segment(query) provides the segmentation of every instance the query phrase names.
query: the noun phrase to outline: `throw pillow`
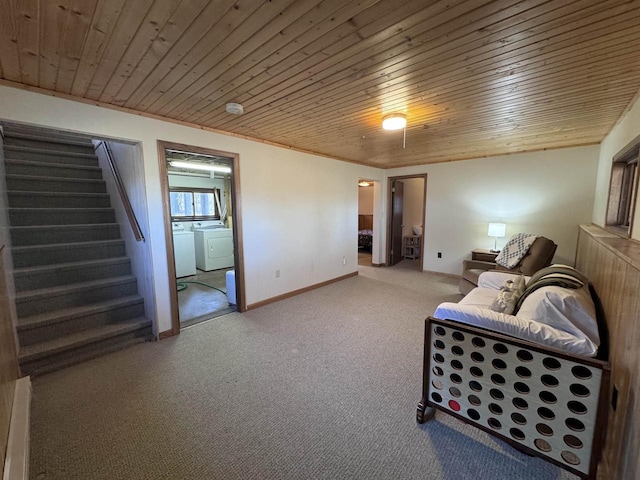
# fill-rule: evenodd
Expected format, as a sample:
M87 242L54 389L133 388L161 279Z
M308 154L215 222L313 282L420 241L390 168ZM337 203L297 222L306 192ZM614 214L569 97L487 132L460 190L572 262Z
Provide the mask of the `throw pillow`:
M505 281L496 298L492 303L489 308L493 311L509 315L513 314L517 302L524 290L525 286L525 281L524 276L519 276L517 279Z

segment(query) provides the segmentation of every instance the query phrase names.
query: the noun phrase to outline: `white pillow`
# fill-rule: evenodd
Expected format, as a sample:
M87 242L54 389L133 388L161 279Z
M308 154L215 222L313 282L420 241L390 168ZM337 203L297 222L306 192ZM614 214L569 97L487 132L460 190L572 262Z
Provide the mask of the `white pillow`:
M588 337L597 347L600 343L596 318L595 307L589 293L586 288L570 289L554 286L547 286L536 290L526 297L515 316L545 324L578 337Z

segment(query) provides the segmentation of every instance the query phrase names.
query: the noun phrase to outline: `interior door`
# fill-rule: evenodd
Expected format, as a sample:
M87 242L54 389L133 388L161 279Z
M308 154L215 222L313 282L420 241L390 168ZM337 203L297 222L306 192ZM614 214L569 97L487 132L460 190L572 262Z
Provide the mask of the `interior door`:
M398 180L393 180L391 192L392 198L392 216L390 238L391 236L390 267L401 261L403 257L402 246L403 198L403 191L404 183Z

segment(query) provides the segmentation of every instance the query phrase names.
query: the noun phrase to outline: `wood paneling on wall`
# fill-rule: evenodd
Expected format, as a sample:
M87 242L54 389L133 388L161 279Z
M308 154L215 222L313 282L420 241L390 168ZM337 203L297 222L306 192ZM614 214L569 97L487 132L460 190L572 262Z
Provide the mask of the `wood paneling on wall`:
M610 400L614 395L614 390L618 390L616 408L610 403L608 413L608 425L604 450L598 474L598 479L638 479L640 474L640 399L640 242L624 239L593 225L584 225L580 227L576 260L576 268L585 273L593 285L602 304L608 329L611 367Z
M12 410L15 387L15 382L18 377L18 372L17 355L13 325L10 313L9 299L7 293L7 288L4 273L4 261L5 249L3 245L0 249L0 293L0 455L0 473L3 470Z

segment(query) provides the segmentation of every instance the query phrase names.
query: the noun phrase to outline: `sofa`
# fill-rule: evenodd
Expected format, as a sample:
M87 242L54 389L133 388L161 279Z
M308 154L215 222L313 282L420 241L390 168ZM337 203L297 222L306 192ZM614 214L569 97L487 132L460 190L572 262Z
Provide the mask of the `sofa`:
M484 328L522 339L556 348L573 354L591 357L596 356L600 342L595 306L588 289L588 281L578 272L567 266L556 266L538 270L533 276L519 275L495 270L481 272L478 277L478 286L473 289L458 303L445 302L439 305L433 316L437 318L452 320ZM513 282L522 278L523 290L518 295L526 298L512 298L514 304L512 310L491 308L501 292L505 291L505 283ZM574 284L577 288L565 288L560 285L575 273L578 279ZM531 280L544 283L528 293L527 288L532 289Z
M455 417L503 440L520 450L547 460L582 478L596 478L598 461L606 427L608 386L610 366L606 359L606 345L601 345L595 306L588 288L588 280L573 268L561 265L552 265L529 276L517 275L491 270L478 275L478 285L458 303L445 302L439 305L433 315L425 320L425 332L422 397L416 410L416 419L420 424L434 416L436 410Z
M459 285L459 290L461 294L466 295L478 285L478 279L481 274L486 271L495 270L515 274L519 274L530 276L539 270L551 264L557 245L551 240L545 237L539 236L535 240L528 251L516 266L512 269L508 269L498 264L491 262L472 260L463 260L463 270Z

